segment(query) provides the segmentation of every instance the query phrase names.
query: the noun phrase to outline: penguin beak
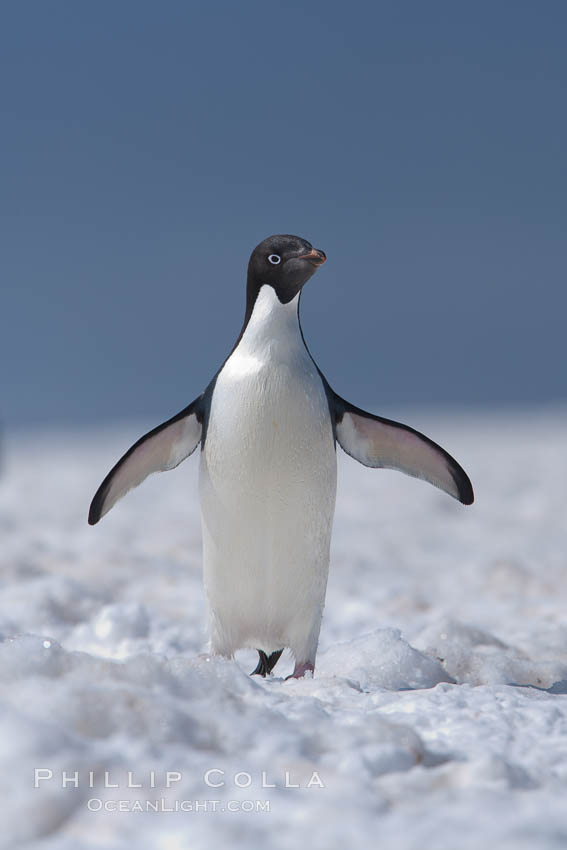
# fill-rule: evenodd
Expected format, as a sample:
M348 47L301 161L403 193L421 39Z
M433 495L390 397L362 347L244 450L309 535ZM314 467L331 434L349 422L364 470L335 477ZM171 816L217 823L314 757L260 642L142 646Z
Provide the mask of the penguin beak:
M301 255L300 259L306 260L316 266L322 265L326 260L326 254L322 250L316 249L312 249L309 253Z

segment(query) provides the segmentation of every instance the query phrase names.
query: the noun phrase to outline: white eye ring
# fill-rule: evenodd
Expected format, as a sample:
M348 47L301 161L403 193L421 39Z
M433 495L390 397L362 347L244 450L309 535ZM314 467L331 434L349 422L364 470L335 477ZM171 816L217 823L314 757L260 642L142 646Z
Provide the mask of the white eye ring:
M275 254L271 254L268 256L268 260L271 264L276 265L280 263L281 262L281 258L279 255Z

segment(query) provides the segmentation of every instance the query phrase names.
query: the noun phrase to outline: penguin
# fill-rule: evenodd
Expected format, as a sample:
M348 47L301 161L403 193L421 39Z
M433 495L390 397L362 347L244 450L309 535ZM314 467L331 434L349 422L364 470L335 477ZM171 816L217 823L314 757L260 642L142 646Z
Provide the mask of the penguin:
M334 392L308 350L300 324L299 305L303 287L326 260L326 254L298 235L271 235L253 250L248 265L244 323L233 349L203 393L179 413L140 438L108 473L91 502L88 523L94 525L129 491L153 472L174 469L200 446L199 490L201 511L204 580L209 616L210 653L231 658L239 648L256 648L260 659L252 675L271 674L285 647L291 651L295 664L291 678L313 675L326 592L337 481L336 445L366 467L395 469L428 482L466 505L473 503L473 488L465 471L442 447L411 427L361 410Z

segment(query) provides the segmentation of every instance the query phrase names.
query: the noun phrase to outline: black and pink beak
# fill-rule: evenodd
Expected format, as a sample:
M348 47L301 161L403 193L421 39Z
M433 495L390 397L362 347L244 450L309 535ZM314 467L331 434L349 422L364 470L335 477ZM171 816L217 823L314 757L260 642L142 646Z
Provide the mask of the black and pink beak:
M313 249L306 254L301 255L300 258L308 261L314 265L319 266L323 264L326 260L326 254L321 250L317 249Z

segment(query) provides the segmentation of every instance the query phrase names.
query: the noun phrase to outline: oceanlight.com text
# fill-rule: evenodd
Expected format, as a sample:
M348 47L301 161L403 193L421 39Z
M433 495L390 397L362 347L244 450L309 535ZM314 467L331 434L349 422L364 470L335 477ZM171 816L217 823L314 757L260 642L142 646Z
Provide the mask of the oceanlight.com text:
M168 800L161 798L150 800L113 800L97 798L90 798L87 802L87 807L90 812L121 812L125 813L146 812L175 813L179 812L204 813L233 813L237 812L254 813L270 813L270 800L264 800Z

